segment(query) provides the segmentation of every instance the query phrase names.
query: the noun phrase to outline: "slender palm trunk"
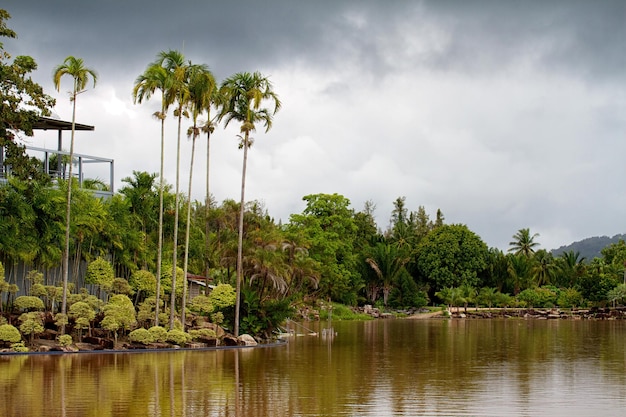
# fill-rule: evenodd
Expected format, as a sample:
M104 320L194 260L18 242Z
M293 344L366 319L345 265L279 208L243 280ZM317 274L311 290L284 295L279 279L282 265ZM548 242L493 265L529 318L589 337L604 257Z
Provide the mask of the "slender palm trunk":
M239 337L239 326L241 298L241 289L243 274L243 233L244 219L245 187L245 183L247 163L247 158L249 133L246 130L244 137L244 144L243 148L244 152L243 160L241 193L240 210L239 223L238 242L237 265L236 290L235 322L234 327L234 336Z
M211 136L210 129L207 133L207 144L206 167L206 175L205 208L205 258L206 256L205 265L205 277L207 277L207 281L206 284L208 285L209 270L210 266L209 264L210 242L210 221L209 217L210 213L210 187L209 183L210 165L210 134Z
M69 261L70 239L71 206L71 199L73 166L72 161L73 157L75 133L75 120L76 108L77 86L77 81L74 79L74 84L72 100L73 101L72 118L72 129L71 131L69 171L66 207L66 217L65 244L63 258L63 285L62 308L62 314L67 315L67 291L69 275ZM62 324L61 333L65 333L65 324Z
M184 276L187 277L189 250L190 229L191 215L191 201L192 183L194 159L196 136L194 127L194 132L192 140L192 147L189 174L188 195L187 208L185 244L184 261ZM185 331L185 312L186 306L187 286L187 282L184 282L181 306L181 319L183 327Z
M163 182L164 160L164 137L165 115L165 104L164 106L165 98L164 93L162 93L162 108L160 118L161 116L161 149L160 162L159 185L159 211L158 234L157 256L156 277L156 291L155 316L154 325L159 326L160 292L161 272L163 237Z
M178 227L179 209L179 197L180 155L180 141L182 117L182 105L179 110L178 121L177 153L176 170L175 201L175 210L173 240L174 245L173 248L173 264L171 293L170 320L169 325L170 329L174 329L176 292L177 252ZM186 277L183 277L183 285L185 285Z

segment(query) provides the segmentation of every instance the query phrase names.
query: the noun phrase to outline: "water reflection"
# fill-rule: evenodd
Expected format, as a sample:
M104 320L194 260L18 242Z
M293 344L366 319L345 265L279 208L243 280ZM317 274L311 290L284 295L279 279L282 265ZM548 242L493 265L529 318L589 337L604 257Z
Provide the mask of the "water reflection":
M275 348L144 353L12 356L0 358L0 416L224 416L388 416L453 415L563 416L620 415L626 403L626 324L619 322L492 320L435 320L429 321L388 320L361 323L334 322L335 337L319 336L292 337L287 345Z

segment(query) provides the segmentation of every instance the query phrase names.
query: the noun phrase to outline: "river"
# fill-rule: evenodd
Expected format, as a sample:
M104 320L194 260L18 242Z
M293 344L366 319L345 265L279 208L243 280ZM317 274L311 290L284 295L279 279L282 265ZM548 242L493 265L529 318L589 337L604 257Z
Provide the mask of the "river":
M39 417L218 416L465 416L622 416L626 411L626 323L621 321L495 319L491 320L436 319L428 320L391 319L365 322L332 322L335 334L323 336L322 331L329 323L304 323L319 336L295 336L279 347L169 352L0 356L0 417L35 416Z

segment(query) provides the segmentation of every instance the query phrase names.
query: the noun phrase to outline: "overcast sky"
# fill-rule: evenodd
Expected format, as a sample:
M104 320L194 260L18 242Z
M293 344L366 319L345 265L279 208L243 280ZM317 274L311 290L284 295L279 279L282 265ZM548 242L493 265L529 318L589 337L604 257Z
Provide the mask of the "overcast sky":
M160 108L158 98L140 105L134 105L130 94L136 78L161 50L178 49L192 62L208 64L219 81L237 72L258 70L270 78L284 105L268 134L259 128L249 155L246 198L262 201L272 217L284 220L304 209L303 195L336 192L348 198L357 212L372 199L379 228L387 229L394 199L404 195L410 212L423 205L433 220L439 207L449 223L464 223L490 246L506 250L516 230L530 228L543 248L552 249L587 237L626 233L626 1L355 1L209 1L113 0L94 2L19 0L4 5L12 16L7 25L18 33L17 40L4 40L5 49L13 55L31 55L40 66L34 77L57 101L56 114L70 121L69 78L58 93L52 86L52 70L71 54L99 72L98 86L79 96L77 121L96 126L95 132L78 132L75 152L115 159L116 189L133 170L159 172L160 126L150 115ZM239 199L242 155L237 146L238 125L218 130L212 136L211 189L217 200ZM192 194L195 199L204 199L206 140L198 141ZM175 182L176 127L173 115L167 119L166 181ZM183 138L181 190L187 191L190 142ZM34 146L56 147L56 134L40 133L28 141Z

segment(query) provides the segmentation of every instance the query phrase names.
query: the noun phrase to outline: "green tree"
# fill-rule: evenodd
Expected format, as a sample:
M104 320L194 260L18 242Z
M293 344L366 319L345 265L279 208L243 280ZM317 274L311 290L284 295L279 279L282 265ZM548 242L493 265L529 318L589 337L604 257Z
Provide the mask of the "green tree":
M19 319L20 323L20 331L25 335L29 336L29 342L32 346L33 340L35 335L43 332L44 330L42 313L38 312L28 312L20 315Z
M49 177L40 168L40 163L36 158L28 156L23 145L18 140L21 134L28 136L33 136L33 126L38 120L40 116L48 116L55 103L54 99L45 94L41 86L33 81L30 74L38 68L34 59L29 56L18 56L11 62L11 55L4 50L4 45L0 41L0 171L4 171L4 165L11 166L11 174L21 179L26 180L34 179L40 181L49 181ZM17 38L17 34L7 26L6 22L11 16L6 10L0 9L0 37L12 39Z
M75 133L76 105L77 95L84 92L90 78L93 80L94 88L97 80L97 73L92 69L85 67L83 60L72 56L68 56L63 63L56 67L54 71L53 78L55 87L59 92L62 76L69 75L73 80L73 86L70 92L70 100L72 103L72 124L70 144L70 152L69 156L70 162L73 158ZM63 259L63 290L62 309L61 311L64 315L67 311L67 288L69 272L70 232L71 218L72 174L73 164L70 163L67 189L65 226L66 224ZM62 332L65 332L63 327Z
M226 127L232 120L241 124L240 146L243 150L243 161L241 190L237 263L236 299L234 332L236 337L239 333L239 323L241 288L243 277L243 232L245 193L245 184L248 150L252 143L250 133L256 130L256 123L262 123L268 132L272 125L273 117L280 108L281 103L269 79L258 72L253 73L243 72L227 78L221 85L220 90L224 100L219 120L224 119ZM269 101L273 106L273 110L263 107L264 103Z
M91 322L95 319L96 313L93 307L88 303L84 301L79 301L74 303L70 306L69 313L69 317L74 319L75 322L74 327L79 330L79 340L82 340L82 329L88 329L89 334L91 331Z
M119 294L113 296L103 308L104 313L104 317L101 323L102 328L114 332L116 343L118 336L118 332L120 329L128 331L136 322L136 312L132 301L125 295Z
M213 74L204 66L191 66L188 78L188 97L187 104L191 112L193 124L189 129L187 133L192 141L192 146L189 170L189 176L186 213L186 225L183 268L184 276L187 276L189 257L189 247L191 220L191 204L193 169L196 139L199 135L200 131L198 124L198 117L207 110L210 110L217 87ZM181 307L181 320L184 331L185 321L186 295L187 285L183 285L183 291Z
M156 268L156 299L154 325L159 326L160 291L160 283L162 259L163 237L164 185L164 157L165 135L165 122L167 111L172 102L166 98L172 84L172 78L170 73L157 61L149 64L144 73L137 77L133 91L133 96L135 103L139 103L150 98L158 89L161 93L161 111L154 114L160 121L161 126L160 155L159 188L158 236Z
M136 293L135 305L139 300L139 296L147 297L152 295L156 295L157 280L154 274L149 271L145 270L139 270L133 273L129 281L130 286Z
M534 278L536 285L540 286L552 284L556 276L557 270L557 266L551 253L550 253L543 249L541 249L534 254L533 261L533 265L531 269L531 272Z
M40 298L33 296L20 296L15 299L14 303L14 307L21 311L23 310L30 311L42 311L45 309L44 302Z
M509 243L510 247L508 251L517 254L522 254L528 258L535 253L535 248L540 244L534 240L539 236L538 232L532 235L531 236L529 228L524 228L519 230L513 237L514 240Z
M383 304L387 306L389 295L394 286L397 282L400 276L405 270L405 264L409 261L408 257L403 256L402 252L395 246L391 244L383 242L379 242L371 249L370 256L366 258L366 262L375 272L380 281L379 285L383 293Z
M350 207L350 200L339 194L315 194L302 197L308 204L302 213L291 215L288 227L290 233L299 234L307 241L312 243L309 249L309 255L319 266L319 295L324 298L342 302L346 304L356 304L357 294L363 287L361 277L358 273L357 262L358 258L353 246L358 232L353 211Z
M166 92L166 100L172 104L177 104L174 113L178 120L177 137L176 168L175 193L174 220L172 262L172 275L176 275L177 261L178 231L180 191L180 149L182 118L189 116L186 110L189 100L189 91L188 86L191 63L185 60L184 55L178 51L170 50L159 53L156 63L165 68L169 75L171 82ZM169 329L174 329L176 294L176 280L172 280L172 286Z
M479 283L478 274L485 270L488 251L486 244L474 233L462 224L444 225L436 228L423 239L418 248L416 263L422 277L431 282L435 289L447 287L456 287L466 284L475 286Z
M97 258L97 259L89 263L87 269L85 277L85 283L90 284L97 285L99 289L105 289L105 291L109 291L115 277L113 268L111 263L100 257Z
M19 330L12 325L8 324L2 324L0 327L0 342L2 342L10 344L19 342L22 338Z

